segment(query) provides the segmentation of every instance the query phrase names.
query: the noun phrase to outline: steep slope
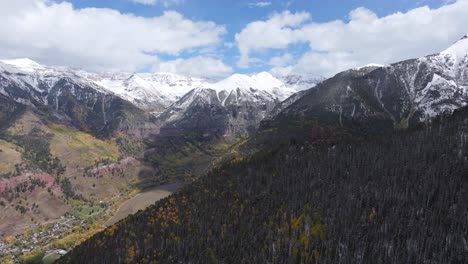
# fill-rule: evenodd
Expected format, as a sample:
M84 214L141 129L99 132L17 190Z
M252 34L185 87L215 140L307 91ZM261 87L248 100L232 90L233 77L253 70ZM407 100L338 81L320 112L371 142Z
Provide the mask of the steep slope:
M0 62L0 94L13 108L5 113L27 106L33 108L37 111L47 113L48 118L52 121L66 124L92 133L96 135L106 135L122 131L139 136L145 136L159 131L153 122L152 117L125 100L95 84L91 81L76 74L75 70L67 69L46 67L26 59Z
M289 144L278 147L273 151L259 154L247 159L234 160L215 170L178 193L133 216L121 221L82 244L60 259L58 263L312 263L466 263L468 259L465 235L468 197L466 171L468 152L466 141L468 110L464 109L449 118L442 118L414 130L386 135L378 138L329 144Z
M49 122L45 117L31 110L27 110L5 128L0 131L0 187L0 203L3 204L0 231L0 238L5 235L16 235L31 228L35 228L43 223L57 220L67 212L73 209L75 204L70 204L68 199L74 199L83 203L96 203L110 198L121 193L123 188L132 189L136 184L145 183L144 170L151 171L146 165L128 156L121 146L120 142L124 135L119 135L116 139L103 138L99 139L91 135L73 128ZM111 167L113 171L106 171L105 165ZM66 188L65 183L71 184ZM18 209L24 207L23 211Z
M49 235L57 230L63 231L70 224L76 224L89 218L83 228L106 215L104 208L98 209L99 214L82 216L81 219L70 215L80 207L93 207L95 203L113 198L139 186L144 186L152 181L147 176L153 174L154 168L133 157L142 153L128 153L130 149L138 149L142 138L159 133L154 117L125 100L97 85L92 80L81 77L75 69L47 67L27 59L0 61L0 140L2 161L0 165L0 207L4 213L0 218L0 236L3 240L5 235L17 235L24 231L42 229L41 224L48 223L55 227L44 227L39 236L35 238L28 238L11 250L17 254L24 250L45 246L53 240L73 233Z
M266 118L268 121L268 119L272 119L275 117L285 109L304 96L307 92L307 90L301 90L289 97L285 100L277 104L274 108L268 115Z
M190 131L202 134L231 135L240 135L251 134L255 132L259 124L278 103L287 98L296 92L268 73L264 72L251 76L236 74L218 82L194 89L164 111L158 118L166 124L161 130L161 135L174 135Z
M384 129L405 128L413 124L430 119L440 114L452 111L466 105L468 101L468 39L465 37L446 50L438 54L400 62L383 67L374 65L353 69L339 74L321 83L314 89L310 90L300 99L283 110L274 121L267 121L261 126L265 128L278 127L280 123L303 119L314 119L332 125L345 127L362 132L382 131Z

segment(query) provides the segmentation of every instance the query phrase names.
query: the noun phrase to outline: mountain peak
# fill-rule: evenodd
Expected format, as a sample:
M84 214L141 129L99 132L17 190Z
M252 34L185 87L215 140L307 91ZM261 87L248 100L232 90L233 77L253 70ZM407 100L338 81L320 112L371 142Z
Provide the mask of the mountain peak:
M440 53L442 55L448 55L452 57L458 61L462 61L467 55L468 57L468 34L467 34L448 48Z
M366 64L366 65L354 68L356 70L360 70L364 68L381 68L385 66L385 65L374 63L368 63L370 64Z
M264 71L253 75L252 77L267 78L274 78L276 79L271 73Z
M19 58L21 59L4 60L0 60L3 63L14 67L21 70L30 72L38 70L44 70L45 68L44 66L30 59L26 58Z
M246 80L250 78L250 76L244 74L236 73L226 78L225 80Z
M248 89L252 88L257 90L268 91L274 88L283 87L284 83L271 75L271 74L266 72L262 72L251 76L243 74L234 74L230 76L225 79L213 84L213 88L219 91L223 90L228 91L232 91L238 89Z
M225 90L230 91L234 90L238 88L248 88L252 87L252 81L251 77L247 76L248 75L240 74L236 73L214 84L213 83L213 88L218 91Z
M125 86L130 90L136 90L141 89L145 91L150 91L154 90L152 86L149 82L147 82L137 74L133 74L123 82L124 86Z

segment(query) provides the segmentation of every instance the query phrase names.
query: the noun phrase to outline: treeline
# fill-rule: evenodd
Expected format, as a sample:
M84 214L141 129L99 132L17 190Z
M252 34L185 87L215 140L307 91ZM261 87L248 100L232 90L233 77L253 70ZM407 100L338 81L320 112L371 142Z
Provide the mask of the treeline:
M262 152L245 159L237 159L215 169L181 191L99 233L70 252L58 263L373 263L468 263L468 144L468 110L464 109L449 118L443 117L414 129L365 140L344 140L338 144L323 143L309 144L295 142L279 146L275 150Z

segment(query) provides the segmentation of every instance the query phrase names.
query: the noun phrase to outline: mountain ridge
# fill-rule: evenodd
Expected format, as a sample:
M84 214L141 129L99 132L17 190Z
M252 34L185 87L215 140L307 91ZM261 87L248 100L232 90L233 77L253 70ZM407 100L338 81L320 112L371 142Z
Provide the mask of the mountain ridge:
M114 72L90 73L80 70L62 67L50 67L42 65L29 59L19 59L15 60L2 60L3 68L14 69L18 72L22 71L26 74L35 75L53 75L57 77L72 77L77 80L98 86L104 92L112 93L134 104L141 109L153 112L157 115L175 103L192 90L196 88L212 89L217 91L219 97L223 99L221 103L223 105L230 94L235 97L234 90L238 89L243 90L243 94L254 98L260 96L270 98L267 100L277 100L282 101L297 91L291 87L296 87L295 85L303 87L308 86L313 87L316 79L309 80L302 76L290 76L287 83L266 72L248 75L244 74L234 74L223 79L218 80L185 76L172 73L157 72L153 73L136 73ZM252 89L258 91L256 95ZM35 88L35 84L30 85Z
M394 63L386 66L356 68L339 73L333 77L322 82L313 89L308 90L303 96L282 110L274 119L266 120L261 124L260 129L268 129L272 127L279 127L283 123L305 117L339 127L345 127L361 133L379 132L383 129L403 129L419 122L424 122L444 113L449 113L468 104L468 40L464 38L440 53Z

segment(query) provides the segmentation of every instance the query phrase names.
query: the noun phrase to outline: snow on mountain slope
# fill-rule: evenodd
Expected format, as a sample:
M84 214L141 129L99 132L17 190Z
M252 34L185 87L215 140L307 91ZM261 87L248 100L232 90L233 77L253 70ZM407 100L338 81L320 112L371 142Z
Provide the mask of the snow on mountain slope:
M76 84L92 88L101 93L109 93L108 91L97 85L93 82L78 75L75 70L66 68L50 67L42 65L29 59L17 59L13 60L0 60L0 93L4 95L12 97L17 101L26 104L31 104L31 102L26 102L24 97L20 98L7 93L4 88L14 86L20 88L35 100L47 106L48 102L46 98L49 94L54 86L60 81L65 79Z
M385 65L373 63L372 63L362 66L354 68L356 70L360 70L364 68L380 68L385 66Z
M75 82L85 84L93 87L101 92L111 93L131 102L142 109L159 112L170 105L175 102L188 92L196 87L203 86L211 81L207 79L187 77L169 73L144 73L140 74L117 72L91 73L81 70L63 67L51 67L42 65L29 59L17 59L13 60L0 60L0 71L10 73L4 78L29 91L31 89L39 93L48 92L60 79L67 78ZM4 92L4 88L0 88L0 93Z
M144 109L148 109L157 110L157 108L165 107L165 105L169 100L162 95L161 92L136 74L128 76L126 75L122 75L116 78L96 78L95 83L114 93L127 100L133 103L139 107Z
M81 70L66 68L45 66L28 59L0 61L0 93L24 104L47 105L54 107L57 111L66 100L64 92L87 104L94 111L99 111L94 106L94 102L103 95L117 96L130 102L139 108L152 112L159 117L160 124L175 123L183 124L187 128L213 127L224 133L228 130L243 133L247 130L252 133L264 117L280 102L297 92L267 72L251 75L235 74L225 79L216 82L210 79L196 78L169 73L91 73ZM7 88L12 86L16 87L14 92ZM206 122L208 116L212 116L210 122ZM104 114L104 124L108 121Z
M3 63L11 66L21 71L28 72L42 71L46 71L47 69L45 66L41 65L34 61L26 58L21 58L23 59L5 60L0 60Z
M159 113L182 98L194 88L214 89L221 103L237 104L247 101L255 102L264 100L273 101L283 101L296 91L268 73L265 72L249 76L250 75L235 74L223 80L216 82L210 79L189 77L171 73L126 73L118 72L90 73L85 71L68 68L52 67L45 66L28 59L18 59L0 61L0 70L7 71L11 73L7 78L26 89L32 89L39 93L47 92L60 78L70 78L77 82L84 83L89 86L94 86L98 90L115 94L143 109Z
M416 88L414 98L417 108L423 112L421 120L434 117L443 112L451 112L468 104L468 34L445 50L435 55L423 57L417 60L419 67L424 66L432 69L433 74L431 79L424 87ZM417 79L416 75L412 78Z
M468 54L468 34L462 38L447 49L441 52L440 55L444 56L448 56L452 58L455 61L459 63L463 62L466 58Z
M200 78L180 75L172 73L157 72L155 73L144 73L140 74L144 80L150 83L155 87L159 87L159 89L163 90L166 97L173 101L175 101L179 99L186 94L191 90L195 88L200 87L213 82L213 80L205 78Z
M174 104L173 108L176 108L181 111L190 106L194 100L204 96L210 100L205 103L212 104L217 104L222 106L235 105L239 106L239 105L247 103L254 104L263 104L271 102L279 102L284 100L296 92L294 89L290 88L267 72L263 72L253 75L235 74L215 83L207 83L190 92L191 96L185 96L179 101ZM211 95L216 95L214 100ZM208 93L210 96L206 97Z
M45 117L60 123L72 126L97 135L107 135L117 132L125 132L140 137L151 135L159 132L159 127L154 122L154 118L124 99L96 84L92 79L84 78L82 71L66 68L44 66L27 59L0 61L0 92L2 101L8 103L15 102L21 105L28 105L43 113ZM5 116L0 114L0 118Z
M225 79L206 87L217 91L217 92L223 106L227 103L232 104L239 104L245 101L257 102L262 100L275 101L283 101L297 91L287 86L281 81L266 72L262 72L257 74L249 76L250 75L235 74Z
M99 85L144 109L149 110L154 110L157 112L167 107L175 102L191 90L195 88L209 83L210 79L196 78L169 73L99 73L95 74L87 74L87 78L93 79L95 83Z
M167 126L161 129L161 133L172 134L187 131L197 131L203 133L213 133L226 135L240 133L253 133L258 126L261 120L265 118L276 105L297 92L267 72L251 75L235 74L215 83L210 83L192 90L178 101L165 110L159 117Z
M178 120L184 117L187 113L189 109L197 107L209 106L212 105L221 106L221 102L217 91L212 89L202 88L195 88L190 91L179 100L169 107L165 112L161 114L160 118L166 122L173 122Z
M434 117L446 113L450 113L457 109L468 105L468 36L465 36L445 50L437 54L425 56L417 59L411 59L384 66L361 67L342 72L318 84L316 88L308 91L293 103L294 97L283 103L286 107L278 107L279 113L269 120L265 121L264 127L269 128L283 124L292 120L309 118L333 125L369 132L380 131L384 129L402 129L416 123L429 120Z
M310 89L314 87L318 84L325 80L325 78L320 76L312 75L311 75L290 74L290 75L281 76L277 76L278 78L284 82L284 84L297 91L301 91Z
M276 88L284 86L282 82L274 77L270 74L266 72L262 72L251 76L242 74L235 74L231 76L212 85L212 88L219 91L232 91L239 88L242 89L248 89L252 88L258 90L267 91L271 92L273 88Z

